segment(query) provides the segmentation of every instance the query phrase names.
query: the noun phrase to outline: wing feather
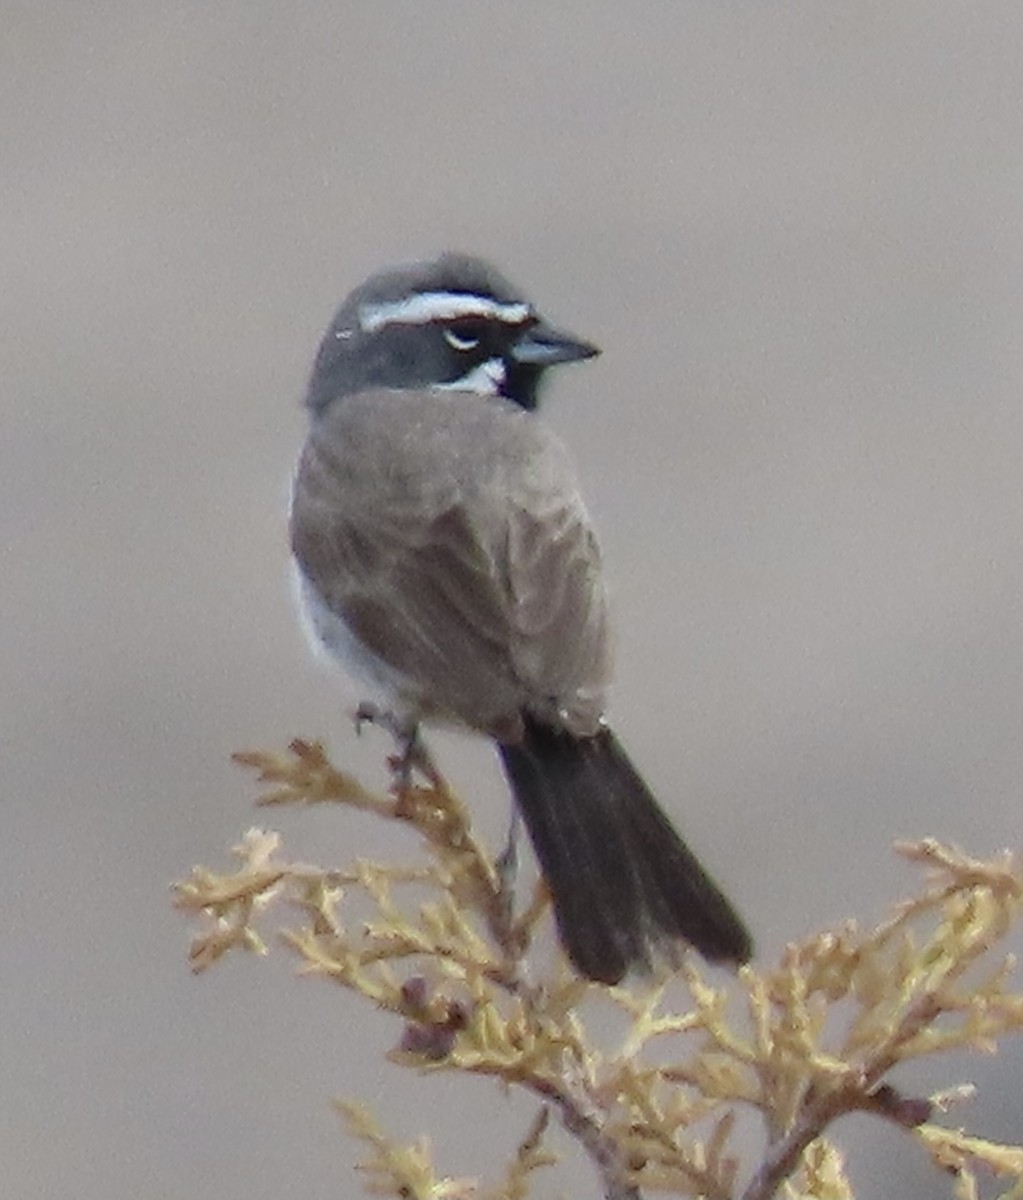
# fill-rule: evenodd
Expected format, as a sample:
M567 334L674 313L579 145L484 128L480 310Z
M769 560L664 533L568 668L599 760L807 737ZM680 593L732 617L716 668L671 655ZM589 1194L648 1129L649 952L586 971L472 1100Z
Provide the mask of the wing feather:
M456 393L383 393L347 399L326 414L307 442L294 483L291 542L300 569L323 603L398 682L404 698L422 711L485 727L505 721L525 708L561 710L568 722L589 729L599 717L609 670L609 641L599 551L564 450L532 415Z

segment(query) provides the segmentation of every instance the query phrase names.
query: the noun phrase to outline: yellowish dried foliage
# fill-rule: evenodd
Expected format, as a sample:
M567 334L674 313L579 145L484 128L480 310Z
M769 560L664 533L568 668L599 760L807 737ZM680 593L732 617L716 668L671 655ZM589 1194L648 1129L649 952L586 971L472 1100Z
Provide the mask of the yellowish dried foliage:
M852 1196L841 1153L824 1135L837 1116L865 1111L903 1127L947 1175L959 1200L976 1197L978 1170L1005 1180L1002 1200L1023 1200L1023 1149L995 1144L935 1122L968 1088L958 1087L934 1097L904 1097L886 1079L896 1065L954 1048L992 1052L999 1038L1023 1029L1023 996L1010 990L1013 961L997 949L1023 908L1023 872L1011 855L981 862L931 840L896 847L925 874L922 889L876 929L862 930L853 923L788 946L777 967L744 968L727 984L714 983L694 960L675 976L610 990L577 978L563 961L542 977L529 945L549 916L543 888L515 915L491 856L473 835L465 809L442 781L378 796L332 766L320 745L296 741L285 755L250 753L237 758L270 786L262 805L340 803L411 825L423 838L429 857L417 865L358 861L338 870L287 861L276 833L251 829L234 849L235 869L220 873L198 867L176 887L177 904L203 921L190 953L194 970L202 971L235 948L266 952L262 928L272 905L292 913L281 933L307 972L333 980L404 1022L392 1060L421 1071L458 1071L487 1076L530 1093L542 1103L539 1115L496 1184L437 1176L425 1141L406 1147L393 1143L359 1104L342 1105L350 1127L370 1154L361 1167L369 1193L420 1200L520 1200L530 1194L535 1172L555 1160L544 1140L552 1111L591 1158L608 1200L637 1200L645 1190L717 1200L760 1200L772 1196L841 1200ZM761 1161L742 1167L732 1145L736 1114L745 1108L761 1114L766 1142ZM609 999L625 1017L625 1033L616 1046L600 1045L591 1031L590 1002ZM370 904L370 919L350 920L346 910L357 895Z

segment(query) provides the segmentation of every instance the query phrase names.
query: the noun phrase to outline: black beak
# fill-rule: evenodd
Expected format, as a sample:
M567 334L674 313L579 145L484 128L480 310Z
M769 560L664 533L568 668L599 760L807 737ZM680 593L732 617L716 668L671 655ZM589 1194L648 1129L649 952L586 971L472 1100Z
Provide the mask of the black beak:
M600 354L598 347L539 320L528 328L510 350L510 359L519 364L542 368L557 364L585 360Z

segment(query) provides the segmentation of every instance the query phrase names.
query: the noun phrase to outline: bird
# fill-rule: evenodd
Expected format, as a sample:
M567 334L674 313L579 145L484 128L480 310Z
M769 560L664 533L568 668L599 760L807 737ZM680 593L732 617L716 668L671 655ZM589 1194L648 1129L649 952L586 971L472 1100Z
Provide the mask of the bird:
M648 973L662 961L676 968L687 945L712 962L742 964L752 955L752 939L735 909L680 836L612 731L606 713L612 669L611 626L601 550L567 449L536 411L548 369L596 357L598 347L551 324L524 294L483 258L449 251L436 258L378 271L354 289L340 306L319 345L305 395L310 427L293 478L289 530L300 607L312 642L376 696L412 744L422 725L451 725L475 731L494 742L551 898L559 939L576 970L591 981L616 985L631 971Z

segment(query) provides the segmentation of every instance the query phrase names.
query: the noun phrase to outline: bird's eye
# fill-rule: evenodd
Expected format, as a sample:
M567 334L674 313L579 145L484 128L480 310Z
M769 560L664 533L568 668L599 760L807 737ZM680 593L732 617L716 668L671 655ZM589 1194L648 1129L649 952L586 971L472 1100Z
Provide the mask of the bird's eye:
M474 349L479 345L480 337L469 333L460 333L452 328L445 328L443 331L443 336L450 346L459 351L468 351Z

